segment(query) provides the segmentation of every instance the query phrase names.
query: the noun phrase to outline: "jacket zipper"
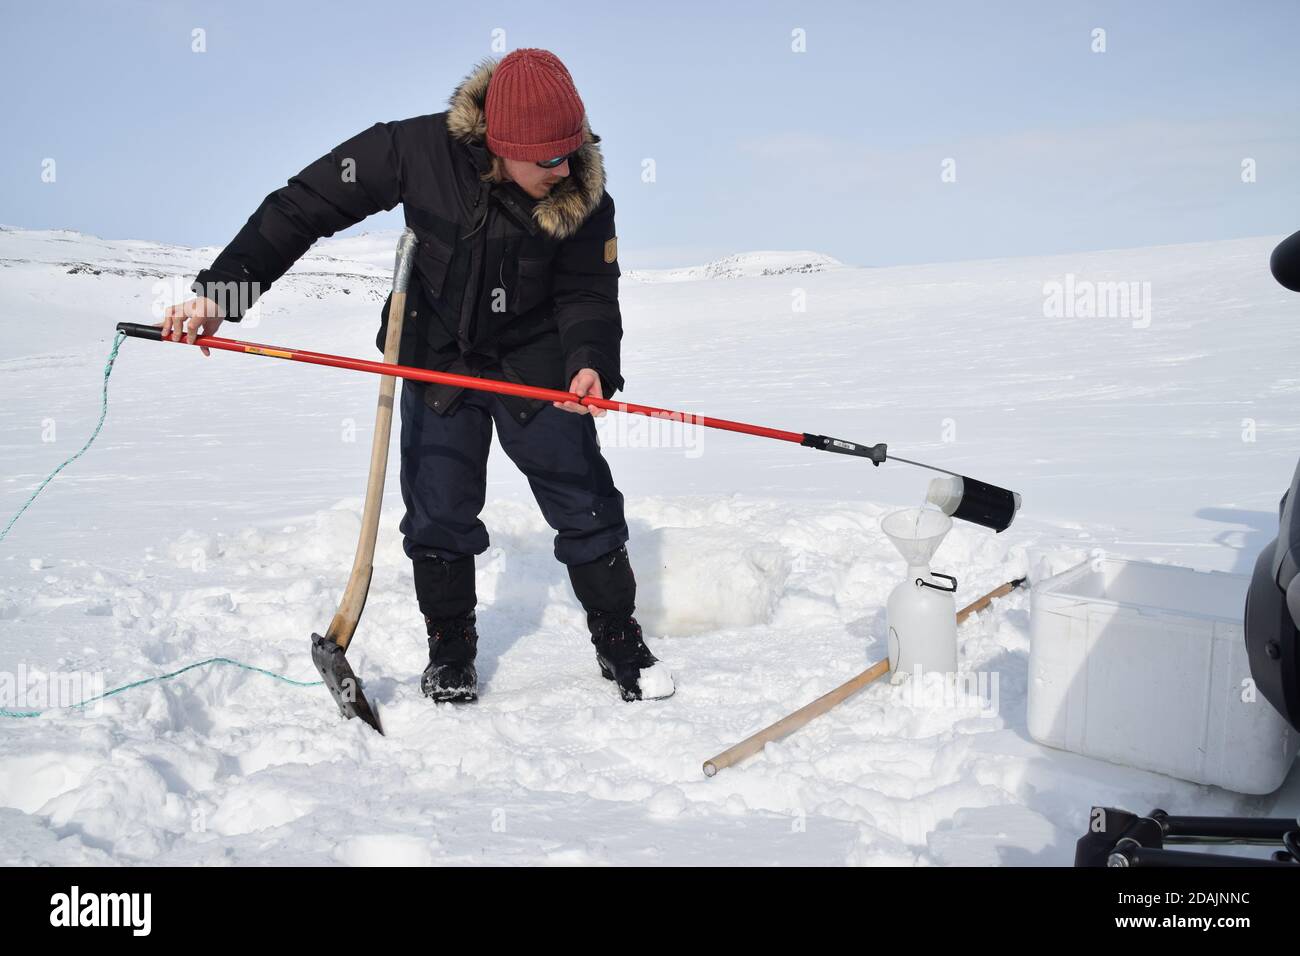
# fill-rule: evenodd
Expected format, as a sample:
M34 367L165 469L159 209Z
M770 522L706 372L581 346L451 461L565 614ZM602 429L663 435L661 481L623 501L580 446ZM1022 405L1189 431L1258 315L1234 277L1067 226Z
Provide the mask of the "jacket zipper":
M491 185L487 183L481 183L478 195L473 205L476 211L481 204L483 208L481 220L465 238L474 237L470 249L471 253L466 286L463 294L462 309L458 334L462 352L468 352L472 345L471 334L473 321L478 305L479 290L482 280L482 262L486 239L486 232L483 228L490 217L490 206L486 200L486 195ZM474 235L482 231L482 235Z

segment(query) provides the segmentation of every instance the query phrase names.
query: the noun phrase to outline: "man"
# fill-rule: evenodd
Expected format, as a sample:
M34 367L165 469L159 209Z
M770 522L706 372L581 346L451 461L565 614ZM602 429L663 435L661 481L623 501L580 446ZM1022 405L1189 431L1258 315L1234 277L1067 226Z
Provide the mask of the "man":
M192 285L199 298L170 307L161 325L175 339L215 333L223 320L236 321L316 240L399 204L419 240L402 339L400 363L607 397L625 385L620 373L621 315L617 297L618 263L613 201L606 191L602 156L569 73L557 57L542 49L517 49L499 61L484 59L455 89L444 112L374 125L317 160L264 200L239 233ZM485 502L486 466L494 424L504 450L526 477L542 513L555 532L554 549L584 610L602 675L616 683L624 700L669 696L673 679L646 646L634 613L636 582L629 562L623 498L601 453L590 408L575 402L556 403L403 380L401 403L401 484L406 513L400 525L427 631L430 659L420 686L433 701L468 702L477 699L475 556L489 548L488 532L478 516ZM376 343L383 350L386 303Z

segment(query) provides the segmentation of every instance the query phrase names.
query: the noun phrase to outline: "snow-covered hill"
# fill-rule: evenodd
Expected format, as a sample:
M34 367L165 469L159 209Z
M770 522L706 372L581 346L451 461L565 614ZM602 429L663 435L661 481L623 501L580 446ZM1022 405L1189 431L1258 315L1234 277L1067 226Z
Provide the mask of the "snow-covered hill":
M0 720L0 862L185 863L1069 863L1091 803L1191 813L1296 814L1300 784L1295 772L1277 796L1252 799L1046 749L1029 740L1025 723L1029 598L1018 592L961 628L961 666L997 676L997 702L931 709L879 683L745 764L705 780L700 762L884 657L884 600L903 567L877 526L881 514L920 501L929 475L771 441L611 414L600 421L602 444L628 504L642 621L652 648L673 667L680 689L670 701L625 705L599 676L578 608L526 484L497 448L489 465L490 550L479 562L482 699L472 708L431 707L418 693L425 639L396 525L402 513L393 453L373 586L350 657L383 711L388 737L339 720L325 691L218 664L116 695L91 713ZM628 400L867 442L1016 489L1026 500L1021 519L1002 535L959 524L935 560L960 580L959 604L1026 570L1058 569L1100 551L1245 572L1276 524L1276 504L1300 453L1300 381L1290 343L1300 303L1270 281L1271 237L1185 246L887 269L824 268L765 275L772 262L741 255L740 275L623 283L624 365ZM109 414L97 443L48 487L0 545L0 674L93 673L109 688L218 655L312 681L307 637L332 615L355 550L377 380L360 374L129 339L111 377ZM0 235L0 515L6 522L54 466L77 450L95 425L112 326L172 301L216 251L6 228ZM222 330L231 337L369 357L391 270L392 235L322 241L265 298L257 317ZM1051 307L1055 286L1103 292L1109 282L1135 283L1145 314L1099 316ZM834 264L802 253L784 263Z
M698 266L667 269L626 269L623 276L638 282L675 282L722 278L742 278L760 276L782 276L825 272L844 267L842 263L832 257L820 253L801 251L788 252L772 251L761 251L733 255Z

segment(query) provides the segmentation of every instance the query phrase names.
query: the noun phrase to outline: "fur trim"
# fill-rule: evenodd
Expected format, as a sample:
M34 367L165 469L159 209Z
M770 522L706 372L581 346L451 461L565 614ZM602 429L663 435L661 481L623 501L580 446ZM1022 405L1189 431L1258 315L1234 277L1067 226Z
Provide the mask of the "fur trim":
M549 195L535 203L532 213L534 221L543 232L558 240L567 239L577 231L600 203L605 189L606 177L599 145L600 137L592 132L586 116L582 119L585 139L570 162L570 175L553 187ZM498 61L492 58L485 58L462 81L449 98L446 125L452 138L463 143L486 147L486 126L485 103L490 79Z

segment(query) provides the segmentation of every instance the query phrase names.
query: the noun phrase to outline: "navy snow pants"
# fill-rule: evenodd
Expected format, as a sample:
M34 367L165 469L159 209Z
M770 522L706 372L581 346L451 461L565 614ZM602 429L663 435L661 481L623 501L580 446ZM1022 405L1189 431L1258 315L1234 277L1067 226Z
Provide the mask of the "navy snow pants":
M555 530L554 555L567 566L591 562L626 543L630 533L624 517L624 500L601 453L593 417L572 413L547 405L524 424L515 421L494 393L467 390L453 411L443 417L426 405L422 383L401 382L401 487L406 513L400 525L406 555L413 560L435 556L450 561L485 552L489 546L488 531L479 516L486 500L486 470L494 424L503 450L526 477L546 522Z

